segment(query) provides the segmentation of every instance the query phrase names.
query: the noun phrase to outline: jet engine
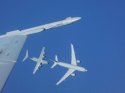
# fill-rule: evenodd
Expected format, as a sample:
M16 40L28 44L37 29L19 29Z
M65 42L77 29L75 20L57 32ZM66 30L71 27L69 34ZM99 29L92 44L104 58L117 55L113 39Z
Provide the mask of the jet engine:
M80 60L77 60L77 63L80 63Z
M73 73L70 75L74 77L75 75L75 73Z

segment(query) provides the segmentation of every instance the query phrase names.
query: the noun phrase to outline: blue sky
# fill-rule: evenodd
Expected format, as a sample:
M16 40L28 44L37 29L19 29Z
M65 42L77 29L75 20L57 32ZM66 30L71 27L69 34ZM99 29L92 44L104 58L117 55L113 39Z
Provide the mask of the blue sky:
M79 16L83 19L73 24L68 25L54 29L51 29L45 32L29 36L24 46L20 55L17 63L14 68L12 73L9 78L3 91L3 93L70 93L115 93L125 93L125 59L125 13L125 9L124 0L87 0L89 1L83 0L0 0L0 34L3 34L9 31L20 29L24 29L43 24L60 20L70 16L74 17L75 16ZM77 59L81 60L80 66L82 66L89 70L85 73L76 72L76 77L70 77L59 86L55 85L58 80L63 76L67 69L63 68L57 66L56 68L51 70L50 67L53 63L51 61L49 65L44 66L34 77L32 73L35 63L29 60L22 64L22 60L25 54L25 50L29 49L30 56L34 56L38 57L40 53L42 47L45 46L47 54L47 59L53 59L55 54L58 54L60 61L65 61L70 64L70 43L73 43L75 48Z

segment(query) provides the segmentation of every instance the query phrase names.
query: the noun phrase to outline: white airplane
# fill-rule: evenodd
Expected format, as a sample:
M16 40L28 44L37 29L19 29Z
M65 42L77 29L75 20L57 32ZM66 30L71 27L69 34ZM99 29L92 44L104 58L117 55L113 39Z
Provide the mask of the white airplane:
M70 69L66 72L66 74L55 84L58 85L61 83L67 78L71 75L71 76L75 76L75 75L74 71L78 70L77 71L85 72L88 71L84 68L76 65L78 64L76 63L80 63L80 61L78 60L76 60L76 58L73 45L71 43L71 64L65 63L58 61L57 55L56 54L54 63L51 68L53 68L57 65Z
M45 47L43 47L40 55L39 58L35 58L35 57L30 58L32 61L36 62L36 65L33 71L33 74L37 73L35 72L41 69L40 68L43 66L41 65L48 64L48 63L45 59L44 61L45 55ZM28 50L26 52L26 56L24 57L23 62L29 57Z
M4 86L6 81L10 74L10 73L12 70L14 66L17 61L19 55L21 51L28 36L32 34L38 33L44 31L48 29L59 27L65 25L73 23L81 19L81 17L69 17L63 20L47 24L38 26L37 27L33 27L28 29L20 30L16 30L9 32L5 33L7 34L0 35L0 59L3 61L0 61L0 92L1 92ZM4 63L6 64L1 64Z

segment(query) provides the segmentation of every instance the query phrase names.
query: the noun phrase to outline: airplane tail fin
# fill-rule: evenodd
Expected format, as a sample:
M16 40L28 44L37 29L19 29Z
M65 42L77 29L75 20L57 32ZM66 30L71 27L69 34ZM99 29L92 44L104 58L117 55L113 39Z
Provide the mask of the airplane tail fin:
M56 54L55 56L55 61L52 61L55 63L50 67L53 68L58 64L58 58Z
M58 62L58 57L59 56L55 55L55 61Z
M23 63L27 58L28 60L29 54L28 49L26 52L25 58L24 56Z

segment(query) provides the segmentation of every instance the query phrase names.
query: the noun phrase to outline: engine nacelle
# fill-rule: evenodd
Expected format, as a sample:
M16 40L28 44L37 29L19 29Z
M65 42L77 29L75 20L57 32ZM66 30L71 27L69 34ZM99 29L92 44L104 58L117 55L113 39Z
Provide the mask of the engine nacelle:
M75 61L78 63L80 63L80 60Z
M73 73L70 75L74 77L75 75L75 73Z

